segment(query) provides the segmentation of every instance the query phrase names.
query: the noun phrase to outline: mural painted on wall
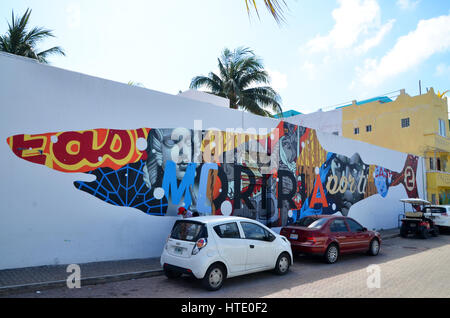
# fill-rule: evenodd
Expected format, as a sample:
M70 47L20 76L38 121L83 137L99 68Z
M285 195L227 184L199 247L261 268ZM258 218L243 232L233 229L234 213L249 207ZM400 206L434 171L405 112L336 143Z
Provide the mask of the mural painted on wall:
M310 214L348 214L352 205L375 194L385 199L391 187L402 186L410 198L418 197L416 178L418 158L409 154L402 171L397 172L378 166L364 163L357 152L350 158L339 154L328 152L320 145L315 130L282 122L277 128L266 134L253 134L240 132L193 130L184 128L166 129L156 129L144 128L132 130L97 129L83 131L72 131L34 135L17 135L7 138L7 143L17 157L66 173L86 173L97 177L91 182L77 181L73 183L76 188L110 204L136 208L149 215L175 216L179 206L184 206L203 215L231 215L249 217L271 226L282 226Z

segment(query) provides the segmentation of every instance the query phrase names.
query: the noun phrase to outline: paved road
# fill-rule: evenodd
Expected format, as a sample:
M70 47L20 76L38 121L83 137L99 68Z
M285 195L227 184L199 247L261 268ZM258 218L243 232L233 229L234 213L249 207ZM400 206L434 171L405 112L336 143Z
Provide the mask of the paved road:
M34 293L18 294L9 297L150 297L155 298L220 297L224 298L273 297L395 297L450 297L450 234L424 240L412 238L406 239L398 238L386 240L379 255L373 258L364 254L344 256L335 264L328 265L313 257L300 256L296 258L291 270L287 275L280 277L268 272L260 273L229 279L220 291L214 292L205 292L199 282L192 278L185 277L172 281L162 276L90 286L84 286L80 289L61 288ZM367 288L368 277L374 272L367 273L367 267L373 264L378 265L380 270L380 288ZM368 281L376 284L377 280L370 279Z

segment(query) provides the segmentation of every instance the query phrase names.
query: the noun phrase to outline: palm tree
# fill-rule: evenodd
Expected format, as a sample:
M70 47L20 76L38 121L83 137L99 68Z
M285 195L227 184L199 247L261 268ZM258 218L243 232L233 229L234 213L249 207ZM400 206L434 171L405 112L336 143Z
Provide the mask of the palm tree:
M264 3L267 9L272 15L278 24L281 24L281 22L284 22L283 7L284 5L287 9L287 5L284 0L278 1L280 0L264 0ZM248 14L250 15L250 8L249 4L250 2L253 6L259 18L259 14L256 2L256 0L245 0L245 2L247 9Z
M28 27L29 18L31 14L31 10L27 9L24 15L20 18L16 18L12 10L12 16L11 23L8 23L8 29L5 35L0 36L0 51L22 56L23 56L37 60L42 63L48 64L47 58L51 55L65 55L65 53L61 47L53 47L44 51L38 52L36 48L37 44L46 38L50 37L54 37L52 31L41 27L34 27L29 32Z
M225 47L221 56L218 60L219 74L211 72L206 76L197 76L192 79L190 87L192 89L206 88L208 93L227 98L230 100L230 108L237 109L242 109L262 116L273 117L273 115L265 108L269 108L276 113L281 113L281 98L274 89L269 86L262 86L270 84L270 78L267 72L263 68L262 61L248 48L241 47L231 51Z

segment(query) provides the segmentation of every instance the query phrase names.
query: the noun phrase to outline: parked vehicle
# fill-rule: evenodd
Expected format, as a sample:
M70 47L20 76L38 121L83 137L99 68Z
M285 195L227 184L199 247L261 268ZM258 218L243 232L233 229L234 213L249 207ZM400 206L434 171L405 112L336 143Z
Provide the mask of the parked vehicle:
M221 288L226 278L262 271L273 270L276 274L283 275L287 273L293 261L290 243L285 237L277 234L262 224L254 220L238 217L205 216L176 221L165 245L161 258L161 265L168 278L176 278L184 274L191 275L202 280L203 285L209 290L217 290Z
M431 235L434 236L439 236L439 230L437 224L436 226L435 220L439 213L434 213L435 209L431 207L431 203L428 201L420 199L403 199L399 201L404 202L404 218L400 219L402 223L400 229L400 233L401 237L407 238L409 234L413 234L419 236L424 239L428 239ZM419 207L419 211L409 212L406 211L406 204Z
M291 243L291 246L294 253L300 253L318 255L322 256L325 262L332 264L338 260L339 255L344 254L362 252L366 252L370 255L378 255L382 241L379 233L368 230L352 218L343 216L323 215L315 215L302 218L293 224L282 228L280 234L286 236Z
M425 216L432 218L436 226L440 229L450 229L450 205L432 205L424 207L423 211L425 214Z

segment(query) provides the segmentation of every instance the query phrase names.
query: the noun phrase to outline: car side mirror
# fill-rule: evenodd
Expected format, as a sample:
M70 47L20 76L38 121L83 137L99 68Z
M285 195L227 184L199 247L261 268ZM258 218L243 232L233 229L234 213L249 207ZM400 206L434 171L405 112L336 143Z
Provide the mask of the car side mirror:
M270 234L269 233L266 237L266 241L271 242L273 242L274 241L276 237L274 235Z
M367 232L368 230L368 229L364 227L362 230L362 232Z

